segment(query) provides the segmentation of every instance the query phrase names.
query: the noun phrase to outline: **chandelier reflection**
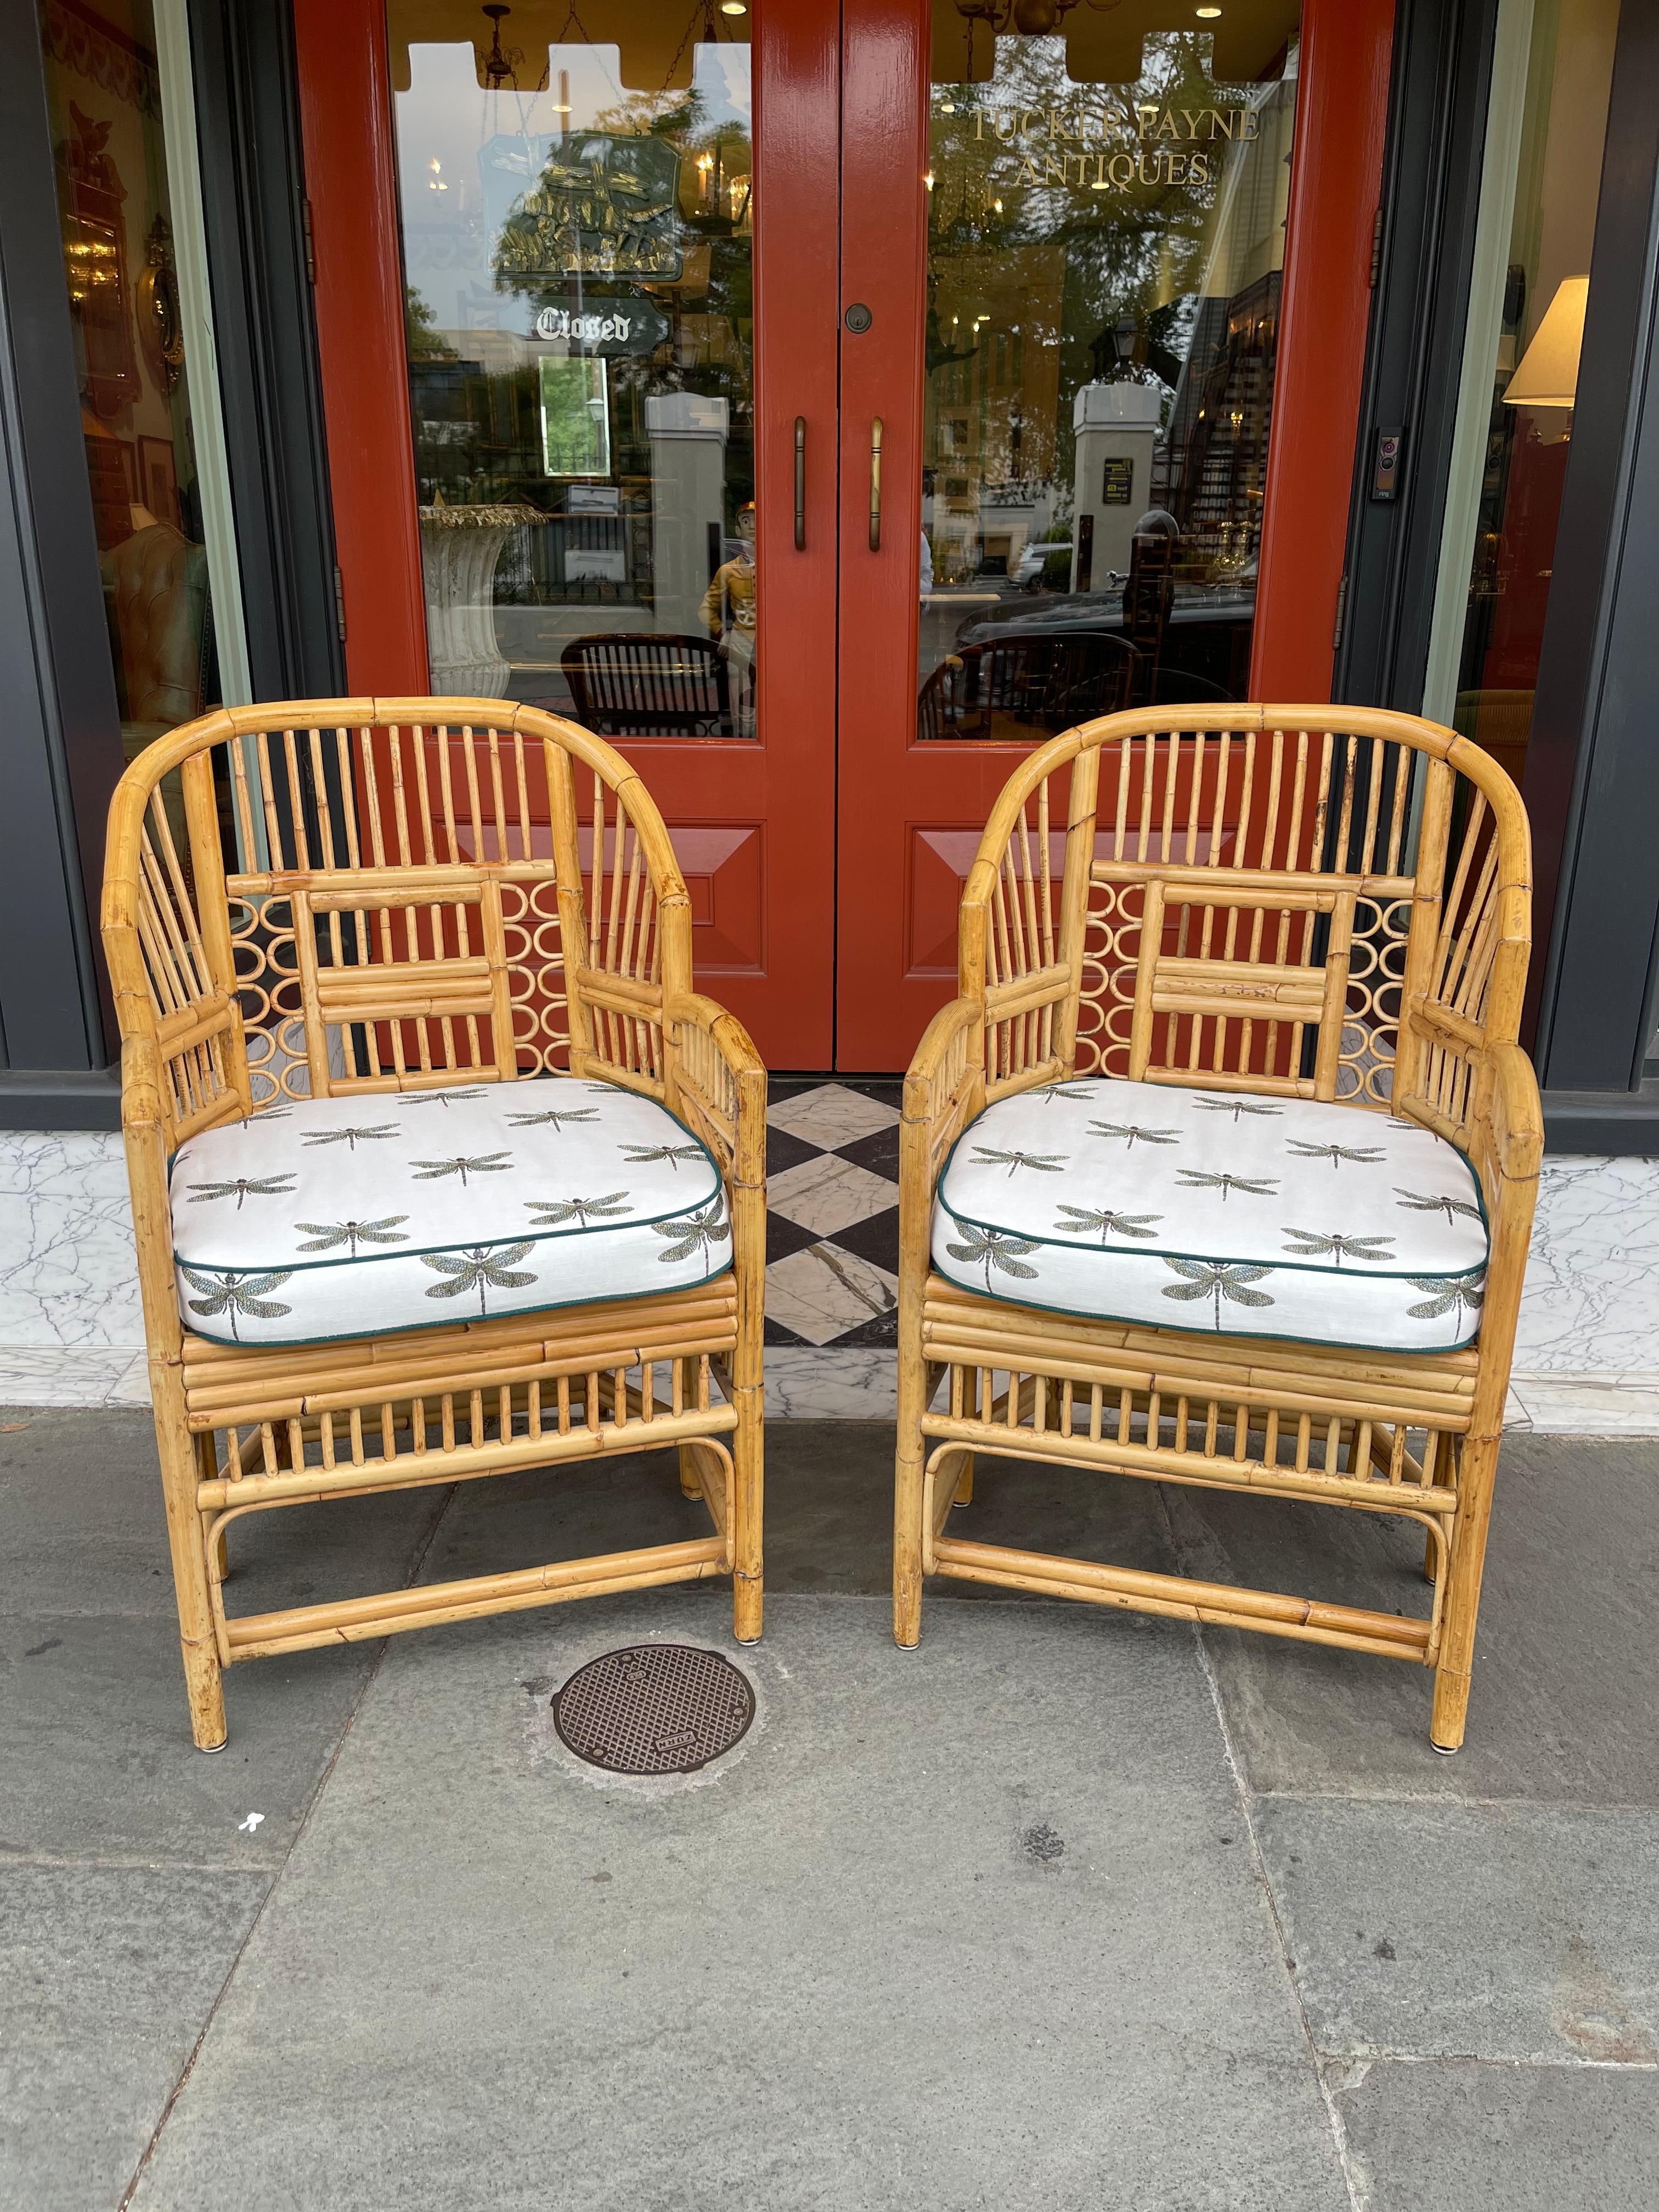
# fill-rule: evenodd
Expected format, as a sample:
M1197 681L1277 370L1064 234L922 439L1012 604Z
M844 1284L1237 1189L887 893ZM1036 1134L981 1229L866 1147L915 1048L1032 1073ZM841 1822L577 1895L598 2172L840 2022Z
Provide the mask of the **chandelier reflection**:
M975 36L980 23L987 26L994 38L1011 29L1024 36L1049 35L1061 29L1065 17L1079 3L1079 0L953 0L957 13L964 21L969 73L973 71ZM1113 13L1122 0L1081 0L1092 13Z

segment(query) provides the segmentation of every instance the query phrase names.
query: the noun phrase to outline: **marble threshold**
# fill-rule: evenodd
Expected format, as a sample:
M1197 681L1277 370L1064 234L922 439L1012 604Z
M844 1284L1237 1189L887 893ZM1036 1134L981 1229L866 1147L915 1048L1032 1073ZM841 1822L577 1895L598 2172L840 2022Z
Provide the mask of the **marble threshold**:
M1659 1160L1564 1158L1547 1160L1518 1334L1509 1413L1510 1426L1538 1433L1659 1437ZM27 1407L147 1403L148 1388L120 1139L94 1133L0 1133L0 1404ZM804 1346L767 1348L768 1404L771 1418L891 1420L896 1413L896 1355L890 1348Z

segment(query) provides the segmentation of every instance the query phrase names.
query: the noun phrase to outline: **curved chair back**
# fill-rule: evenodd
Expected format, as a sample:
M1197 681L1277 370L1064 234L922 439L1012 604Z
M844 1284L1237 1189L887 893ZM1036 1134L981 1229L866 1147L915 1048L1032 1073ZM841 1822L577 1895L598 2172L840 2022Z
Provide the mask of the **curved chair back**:
M167 1154L196 1131L299 1097L384 1093L563 1071L601 1076L677 1103L678 1070L664 1007L693 982L690 902L659 813L631 767L600 738L538 709L486 700L353 698L224 709L179 728L136 758L118 784L110 811L102 924L124 1047L124 1115L129 1131L152 1130Z
M1496 762L1451 731L1409 715L1349 708L1224 704L1121 713L1065 732L1020 764L994 811L963 895L960 939L960 992L982 1002L981 1037L963 1039L964 1067L987 1098L1084 1073L1328 1100L1412 1115L1469 1151L1472 1125L1490 1108L1490 1047L1513 1045L1519 1024L1530 942L1530 849L1526 816L1515 786Z

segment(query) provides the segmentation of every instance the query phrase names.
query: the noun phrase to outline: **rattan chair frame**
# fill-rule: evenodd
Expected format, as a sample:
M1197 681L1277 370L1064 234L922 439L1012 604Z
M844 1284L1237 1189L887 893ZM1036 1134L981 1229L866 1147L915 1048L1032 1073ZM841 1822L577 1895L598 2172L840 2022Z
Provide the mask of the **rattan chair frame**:
M765 1068L738 1022L694 988L690 902L661 817L635 771L603 739L540 710L491 700L359 697L221 710L149 746L121 778L110 811L101 924L123 1042L122 1111L154 1409L192 1734L201 1749L226 1741L223 1668L247 1659L648 1585L730 1576L738 1640L761 1635ZM295 1097L381 1093L515 1079L549 1071L601 1079L659 1099L709 1146L730 1198L733 1266L705 1285L659 1295L310 1346L226 1346L186 1331L179 1312L167 1193L168 1159L187 1137ZM704 1500L714 1528L703 1538L247 1616L226 1613L227 1534L252 1513L673 1446L683 1491Z
M1463 1741L1485 1548L1542 1144L1539 1089L1517 1040L1530 944L1530 837L1519 793L1494 761L1451 731L1411 716L1346 707L1231 705L1121 713L1063 734L1021 763L994 809L961 902L958 994L930 1024L906 1079L901 1139L901 1240L894 1615L898 1644L919 1642L924 1577L933 1575L1239 1627L1416 1662L1434 1670L1431 1741L1448 1752ZM988 1102L1091 1072L1156 1082L1337 1101L1417 1121L1463 1151L1481 1182L1492 1239L1484 1310L1475 1346L1444 1353L1383 1353L1064 1316L962 1290L931 1270L928 1245L937 1181L953 1142ZM978 1542L955 1532L951 1510L971 1501L975 1455L1048 1462L1401 1516L1424 1529L1429 1610L1419 1618Z

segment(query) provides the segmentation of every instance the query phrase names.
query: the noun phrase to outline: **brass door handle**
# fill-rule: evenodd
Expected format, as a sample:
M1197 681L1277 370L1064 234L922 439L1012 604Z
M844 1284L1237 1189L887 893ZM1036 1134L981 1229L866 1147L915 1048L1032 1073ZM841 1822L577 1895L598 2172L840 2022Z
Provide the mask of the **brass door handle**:
M876 416L872 422L869 529L869 548L872 553L879 551L881 542L881 501L883 419Z
M794 422L794 547L799 551L805 549L805 451L806 427L805 416L798 416Z

